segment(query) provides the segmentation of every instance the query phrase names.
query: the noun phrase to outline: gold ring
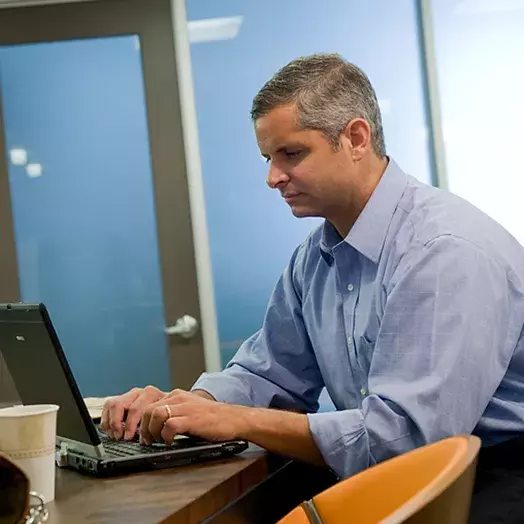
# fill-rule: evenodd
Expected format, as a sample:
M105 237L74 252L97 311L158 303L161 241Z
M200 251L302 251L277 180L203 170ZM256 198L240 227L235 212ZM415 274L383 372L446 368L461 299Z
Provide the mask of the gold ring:
M164 407L166 411L167 415L168 420L169 419L172 418L172 413L169 405L165 405Z

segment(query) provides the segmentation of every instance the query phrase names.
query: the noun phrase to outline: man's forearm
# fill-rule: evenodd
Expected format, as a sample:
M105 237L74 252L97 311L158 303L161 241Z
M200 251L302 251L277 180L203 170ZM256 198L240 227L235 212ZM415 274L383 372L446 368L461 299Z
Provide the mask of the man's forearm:
M270 451L295 459L321 466L326 466L325 462L310 432L308 420L306 415L290 412L259 408L239 407L241 421L239 425L238 438L250 441Z

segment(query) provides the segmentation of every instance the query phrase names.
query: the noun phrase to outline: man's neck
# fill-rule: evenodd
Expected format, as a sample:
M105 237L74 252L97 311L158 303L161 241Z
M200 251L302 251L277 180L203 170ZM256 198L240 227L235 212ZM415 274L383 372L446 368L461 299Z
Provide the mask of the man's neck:
M351 205L345 206L338 212L334 212L332 217L327 218L343 238L346 237L366 205L378 184L388 165L389 161L387 157L382 158L376 158L372 160L366 174L362 178L362 184L356 190L352 197Z

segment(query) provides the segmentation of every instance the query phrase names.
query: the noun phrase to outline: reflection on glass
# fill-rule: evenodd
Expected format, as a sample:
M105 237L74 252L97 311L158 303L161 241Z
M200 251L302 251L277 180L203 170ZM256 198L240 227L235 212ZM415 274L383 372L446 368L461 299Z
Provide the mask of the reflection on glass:
M169 388L169 379L162 298L142 70L137 36L5 47L0 48L0 77L9 166L9 172L22 296L23 301L43 301L48 307L83 393L87 396L99 396L118 393L137 385L155 384L162 388Z

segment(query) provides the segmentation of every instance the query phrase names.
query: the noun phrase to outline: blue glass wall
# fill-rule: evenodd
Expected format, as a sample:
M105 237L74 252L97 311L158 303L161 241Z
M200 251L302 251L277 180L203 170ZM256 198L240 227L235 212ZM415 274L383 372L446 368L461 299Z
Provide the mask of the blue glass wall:
M167 346L164 334L164 319L141 60L137 37L125 37L5 47L0 48L0 81L9 165L9 173L22 299L29 302L43 301L49 309L74 373L85 396L107 395L125 391L134 386L154 383L163 388L170 386ZM20 151L25 152L27 159L20 158Z

